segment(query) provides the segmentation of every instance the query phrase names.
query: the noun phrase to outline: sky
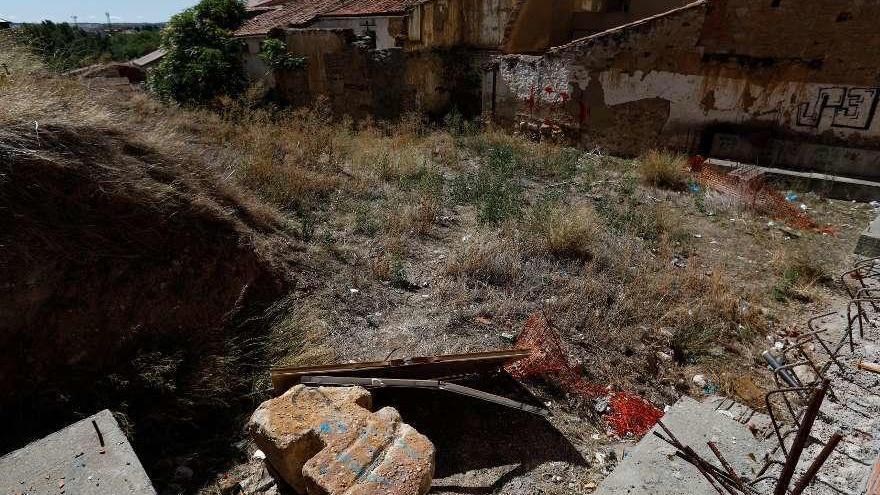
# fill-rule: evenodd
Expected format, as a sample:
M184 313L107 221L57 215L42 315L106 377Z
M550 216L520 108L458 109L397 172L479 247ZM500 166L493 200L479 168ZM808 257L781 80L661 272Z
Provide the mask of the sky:
M57 22L72 22L71 16L78 16L78 22L106 22L105 12L110 12L111 22L165 22L172 15L195 4L198 0L0 0L0 18L15 22L36 22L47 19Z

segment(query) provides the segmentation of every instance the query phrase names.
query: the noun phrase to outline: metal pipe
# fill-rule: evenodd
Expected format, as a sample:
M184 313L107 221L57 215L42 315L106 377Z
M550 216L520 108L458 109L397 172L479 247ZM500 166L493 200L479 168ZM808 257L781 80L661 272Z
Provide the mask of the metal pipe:
M791 370L786 369L781 371L780 375L787 384L792 387L801 387L803 386ZM780 361L768 351L764 351L761 355L768 364L772 371L776 371L778 369L783 367L783 363Z

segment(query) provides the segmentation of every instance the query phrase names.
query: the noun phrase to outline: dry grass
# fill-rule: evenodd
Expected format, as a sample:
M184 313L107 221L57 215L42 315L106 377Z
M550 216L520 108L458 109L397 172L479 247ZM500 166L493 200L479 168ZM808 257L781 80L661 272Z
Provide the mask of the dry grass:
M583 204L570 208L554 208L546 220L545 229L542 233L543 241L545 248L551 255L562 258L582 259L586 260L594 257L596 249L601 246L604 227L594 209L590 205Z
M480 231L464 238L449 259L444 273L452 276L465 278L472 281L501 286L511 284L518 280L523 270L523 251L519 242L504 235L499 231Z
M664 150L650 150L639 158L639 172L644 183L656 187L677 190L682 190L686 188L688 179L687 166L687 160L684 155Z
M804 302L811 302L821 300L822 296L819 286L832 283L832 275L829 269L827 257L821 252L804 245L798 245L776 253L773 261L779 278L778 282L773 288L772 297L777 301L784 301L792 299Z
M77 121L94 128L118 130L136 142L202 168L231 200L193 199L193 206L230 217L249 216L258 240L271 232L299 252L295 262L278 264L297 278L297 293L274 306L269 318L255 319L266 333L228 341L227 360L214 363L225 371L249 362L255 375L269 365L380 358L397 346L429 354L509 346L492 334L517 330L532 311L544 308L591 380L637 391L660 404L674 401L687 388L675 384L695 367L751 367L751 347L769 329L761 310L778 275L796 272L800 281L823 280L818 259L783 259L762 294L753 283L708 261L715 248L722 262L739 255L722 240L710 246L706 232L720 219L697 212L689 195L659 191L656 187L679 189L688 181L681 157L665 152L649 152L638 162L591 155L545 143L535 143L497 129L460 125L453 129L433 127L410 115L397 124L332 120L321 107L282 111L256 108L249 101L227 102L222 112L167 107L140 93L106 95L89 91L74 82L21 77L0 86L0 124L39 125ZM156 370L149 370L150 355L137 361L156 388L166 388L179 366L174 353L156 359ZM725 225L723 230L754 244L754 231L737 234ZM201 381L206 391L222 382L217 376ZM265 351L263 363L254 365L254 348ZM674 361L658 361L658 352L674 355ZM253 382L258 390L267 385L262 378ZM671 262L686 258L686 268Z

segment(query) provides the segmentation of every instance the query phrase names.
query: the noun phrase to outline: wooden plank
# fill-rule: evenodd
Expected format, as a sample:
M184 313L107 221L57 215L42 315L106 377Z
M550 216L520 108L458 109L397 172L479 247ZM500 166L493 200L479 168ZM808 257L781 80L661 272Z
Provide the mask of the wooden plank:
M350 363L339 363L321 366L297 367L279 367L271 370L271 379L276 393L282 393L299 382L301 377L309 375L334 376L364 376L380 378L402 378L435 379L447 378L491 371L530 355L531 350L516 349L510 350L421 357L372 362Z

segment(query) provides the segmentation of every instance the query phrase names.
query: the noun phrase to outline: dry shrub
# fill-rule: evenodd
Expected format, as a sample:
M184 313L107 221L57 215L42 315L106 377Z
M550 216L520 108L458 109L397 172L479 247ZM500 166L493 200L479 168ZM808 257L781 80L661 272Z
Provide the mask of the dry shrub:
M500 231L484 231L466 237L450 257L445 270L448 275L463 277L493 285L508 285L519 279L523 269L523 253L519 242L506 236Z
M546 250L552 255L560 258L589 259L593 257L598 242L600 242L604 226L593 208L586 204L568 208L557 208L552 210L546 224L546 229L543 233L543 240Z
M271 357L274 366L303 366L323 364L331 361L334 356L333 348L327 343L329 324L323 317L322 312L315 304L296 304L293 299L288 297L281 300L274 305L268 313L272 318L272 324L269 335L269 343L268 347L274 353Z
M428 234L442 211L442 207L438 198L431 196L422 196L413 204L412 200L407 202L401 201L392 205L387 213L385 229L390 234L394 235L409 234L424 235Z
M819 300L822 296L817 286L831 283L833 279L828 265L831 261L826 258L822 252L804 245L798 245L793 248L777 252L773 260L779 279L772 291L773 299L781 302L791 299L807 302Z
M656 187L678 190L686 189L688 179L687 166L687 159L684 155L664 150L650 150L639 159L640 164L639 169L643 182Z

